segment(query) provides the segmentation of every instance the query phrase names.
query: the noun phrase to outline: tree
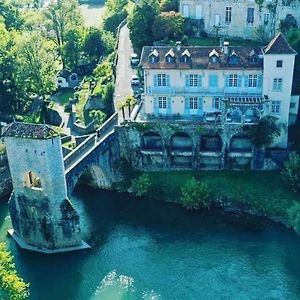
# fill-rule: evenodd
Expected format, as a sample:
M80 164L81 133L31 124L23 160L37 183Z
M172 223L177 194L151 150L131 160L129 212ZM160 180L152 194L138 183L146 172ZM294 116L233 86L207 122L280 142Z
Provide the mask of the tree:
M57 70L57 66L55 64L55 51L53 42L46 39L37 34L32 34L24 33L17 38L14 52L16 63L15 78L16 86L27 95L30 93L34 93L38 95L44 96L54 91L56 87L55 84Z
M179 5L179 1L177 0L161 0L160 3L160 10L163 12L169 11L173 11L178 12Z
M58 53L62 59L62 63L64 68L66 67L66 58L70 53L63 51L64 46L67 39L67 33L71 30L76 30L80 31L83 26L83 20L79 10L79 5L77 0L61 0L57 1L52 1L50 5L47 8L44 13L45 17L45 27L47 27L48 37L54 40L56 44Z
M4 20L5 25L8 30L17 29L15 30L20 30L22 26L24 21L19 11L15 6L11 4L6 0L0 0L0 16L2 16Z
M288 209L288 217L290 225L291 225L298 234L300 234L300 203L296 203L296 201L293 206Z
M256 147L260 148L262 147L271 145L275 138L279 136L280 134L280 129L278 125L276 123L276 118L271 116L267 116L262 118L261 118L259 122L257 124L253 125L247 125L243 128L250 138L252 142Z
M181 190L181 200L184 207L191 210L198 209L201 207L210 207L211 203L210 198L210 192L206 183L197 181L193 176L192 178L188 179L184 185Z
M29 284L25 283L23 279L19 277L16 271L15 265L13 262L13 258L10 252L6 251L4 243L0 243L0 298L4 300L6 299L15 300L21 300L27 298L29 295L29 289L28 291Z
M94 61L98 62L99 58L103 55L104 55L106 48L106 46L102 38L102 33L99 29L95 28L90 28L85 36L83 49L85 54L93 61Z
M172 39L173 38L178 39L182 37L184 30L184 19L182 15L173 11L169 11L171 12L163 12L158 15L155 20L152 26L152 34L155 39L160 40L166 38Z
M103 28L108 31L113 32L115 32L116 29L122 20L123 21L127 16L127 14L126 7L128 3L128 0L107 0L106 3L106 8L103 20Z
M298 154L294 153L292 155L291 153L289 160L285 162L283 172L282 170L282 175L284 180L294 192L300 191L300 157Z
M89 115L94 121L96 126L99 126L103 124L106 118L107 117L105 113L100 110L92 110L89 114Z
M152 183L151 183L149 175L145 174L143 174L133 180L132 181L131 189L136 196L140 197L144 195L148 192L150 188Z
M130 30L130 37L133 44L134 48L139 49L146 45L152 45L154 39L152 35L152 28L154 21L158 15L159 11L159 6L157 0L143 0L140 6L135 5L134 9L131 12L128 17L128 26Z

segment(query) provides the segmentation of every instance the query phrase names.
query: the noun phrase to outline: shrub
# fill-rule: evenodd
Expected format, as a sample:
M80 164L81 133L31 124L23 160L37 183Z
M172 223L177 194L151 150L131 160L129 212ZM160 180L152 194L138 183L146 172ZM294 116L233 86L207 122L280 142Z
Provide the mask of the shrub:
M184 186L182 187L181 192L181 200L184 207L191 210L198 209L201 207L209 207L211 203L210 199L210 193L207 184L202 182L197 181L193 176L192 178L187 180Z
M140 197L141 196L146 194L149 190L151 186L151 183L149 175L145 174L144 174L142 175L141 175L132 181L131 189L135 195Z
M300 191L300 157L298 154L294 153L292 155L291 153L289 160L285 162L283 172L282 170L282 175L284 180L294 192Z
M290 225L291 225L298 234L300 234L300 203L296 203L289 209L288 210L288 217Z

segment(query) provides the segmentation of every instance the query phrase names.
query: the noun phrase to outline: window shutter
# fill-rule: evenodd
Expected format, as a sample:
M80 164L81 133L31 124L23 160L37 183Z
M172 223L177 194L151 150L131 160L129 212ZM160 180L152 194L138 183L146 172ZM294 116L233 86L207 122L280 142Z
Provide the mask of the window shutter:
M225 87L229 87L229 75L226 75L225 78Z
M158 84L158 77L159 76L155 75L153 77L153 85L156 87Z
M189 115L190 111L189 106L189 99L187 96L185 99L185 104L184 102L185 106L184 105L185 109L185 114L188 115Z
M214 82L216 89L218 86L218 75L214 75Z
M168 97L167 100L167 115L171 115L172 107L172 102L170 97Z
M213 79L214 81L213 76L215 75L209 75L209 87L213 87Z
M245 80L244 85L245 87L249 87L249 83L248 85L249 81L249 77L250 76L246 75L245 74L244 79Z
M153 111L155 115L158 115L158 98L155 97L153 100L153 103L154 107Z
M198 75L198 87L202 87L202 75Z
M203 103L202 98L199 97L198 100L198 108L197 112L198 114L202 114L203 110Z
M261 88L263 83L263 75L259 75L258 78L257 87Z
M238 80L237 85L239 87L241 87L242 76L240 75L238 75L238 78L237 82Z
M185 78L185 86L188 87L189 85L189 75L186 75Z
M169 87L170 85L170 75L166 75L166 86Z

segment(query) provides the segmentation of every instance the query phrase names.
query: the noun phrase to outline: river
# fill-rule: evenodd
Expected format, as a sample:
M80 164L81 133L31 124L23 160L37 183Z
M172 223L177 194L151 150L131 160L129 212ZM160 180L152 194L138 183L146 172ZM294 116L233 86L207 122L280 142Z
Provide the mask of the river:
M91 244L92 250L48 256L20 250L11 239L7 238L5 231L10 225L5 201L0 201L0 240L6 241L15 258L18 271L31 285L31 295L29 299L38 300L87 300L184 299L283 299L287 300L300 299L300 238L283 226L261 218L231 215L216 211L189 212L174 204L153 201L148 199L136 199L130 195L106 191L96 191L86 187L80 187L75 191L72 202L81 215L85 240Z

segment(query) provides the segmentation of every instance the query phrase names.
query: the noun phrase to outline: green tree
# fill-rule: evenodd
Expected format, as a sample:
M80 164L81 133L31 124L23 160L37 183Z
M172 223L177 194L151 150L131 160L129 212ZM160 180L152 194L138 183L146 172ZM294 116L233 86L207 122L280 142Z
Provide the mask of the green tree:
M291 153L289 160L285 162L283 171L282 172L283 179L285 180L291 189L295 192L300 191L300 157L298 154L294 153L292 155Z
M143 174L133 180L132 179L132 183L131 188L134 194L135 195L139 197L140 197L146 194L149 190L152 184L150 179L149 175L145 174Z
M152 34L155 39L160 40L166 38L168 38L173 39L171 38L179 39L181 38L184 32L184 19L182 15L173 11L169 11L171 12L163 12L158 15L155 20L152 26Z
M296 203L296 201L292 207L288 209L288 216L289 222L290 224L297 233L300 234L300 203Z
M248 125L244 126L244 130L249 136L252 142L256 147L260 148L262 147L271 145L275 138L279 136L280 134L280 129L278 125L276 123L277 118L271 116L267 116L262 118L261 119L257 124L253 125Z
M26 94L33 93L43 96L54 91L56 87L55 84L57 69L55 63L55 51L53 42L45 39L37 34L24 33L18 37L14 50L16 65L15 76L16 86Z
M106 50L106 46L102 38L102 31L96 28L90 28L87 33L84 40L84 45L83 49L85 54L93 61L94 61L98 62L99 58L104 54Z
M71 30L78 30L80 33L80 30L83 26L83 20L79 10L79 5L78 0L60 0L58 1L52 1L51 3L44 12L45 18L45 26L48 33L48 37L53 39L56 44L58 53L61 58L63 66L65 69L67 58L65 58L71 54L64 50L64 46L67 40L67 33Z
M181 200L184 207L191 210L199 209L201 207L210 207L211 203L210 198L210 192L206 183L197 181L193 176L190 180L189 178L184 185L181 190Z
M157 0L143 0L140 6L136 5L131 12L128 17L128 26L130 30L130 37L134 47L135 48L140 50L143 46L148 45L152 45L154 39L152 35L152 27L155 20L159 13L159 5Z
M106 118L107 117L105 113L100 110L92 110L89 114L90 117L94 120L95 124L97 127L103 124Z
M5 244L0 242L0 298L4 300L23 300L29 296L29 284L25 283L21 277L19 277L16 271L15 265L13 261L13 258L10 252L6 251Z
M4 17L4 22L7 29L10 30L14 29L19 30L20 30L22 26L24 21L20 13L19 9L6 0L0 0L0 16Z
M179 1L177 0L161 0L160 3L160 9L162 12L173 11L178 12L179 5Z

